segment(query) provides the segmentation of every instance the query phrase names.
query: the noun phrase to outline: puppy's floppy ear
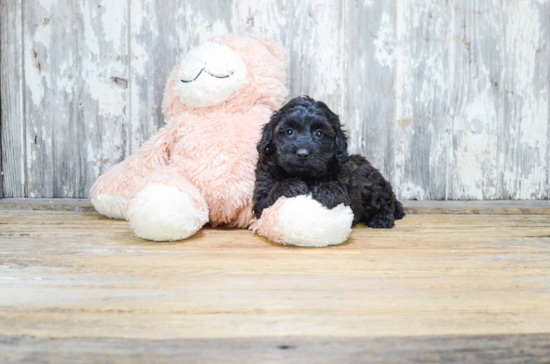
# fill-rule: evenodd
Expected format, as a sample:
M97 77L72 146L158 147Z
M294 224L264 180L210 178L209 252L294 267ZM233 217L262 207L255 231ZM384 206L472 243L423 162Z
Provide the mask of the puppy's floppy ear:
M342 130L340 121L338 116L329 110L329 118L334 129L336 135L335 136L336 152L335 154L337 161L341 164L347 163L349 159L347 148L348 146L348 138L343 130Z
M347 150L348 142L348 138L343 131L339 125L336 134L335 141L337 150L336 153L336 157L339 163L343 164L348 162L349 158Z
M276 124L279 122L280 115L280 111L275 111L272 116L269 122L265 124L262 130L262 136L260 141L258 144L257 149L259 153L260 159L261 161L267 155L271 153L274 146L272 145L273 139L273 135Z

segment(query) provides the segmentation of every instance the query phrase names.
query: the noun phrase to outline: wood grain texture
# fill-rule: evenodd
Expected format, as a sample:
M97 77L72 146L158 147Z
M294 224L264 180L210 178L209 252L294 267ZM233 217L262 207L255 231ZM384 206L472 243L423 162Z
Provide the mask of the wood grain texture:
M288 60L287 83L291 97L302 95L307 95L325 102L332 110L340 115L343 123L347 123L346 91L347 43L346 31L347 27L347 3L341 0L319 1L260 1L240 0L234 2L233 8L232 25L233 31L238 34L251 33L262 34L275 40L285 48Z
M25 1L23 21L24 58L25 118L20 121L26 124L25 144L26 150L27 197L50 197L57 196L72 197L72 192L76 190L76 174L78 170L78 157L81 146L77 144L76 136L77 120L73 115L74 105L77 100L74 93L77 80L76 69L78 63L75 61L77 44L75 24L77 12L72 3L60 0L49 2L41 2L37 0ZM78 120L79 124L84 124L86 120Z
M347 119L347 111L345 107L347 78L346 73L347 59L345 31L346 13L346 2L339 0L305 2L298 0L287 5L287 12L288 29L286 46L289 57L288 83L290 96L308 95L316 99L324 101L334 112L338 113L345 126Z
M350 151L364 154L390 179L400 199L548 199L550 188L550 45L550 2L541 0L470 0L466 1L394 0L384 2L349 0L312 1L192 0L87 0L77 4L62 0L31 0L27 2L3 0L2 81L2 157L4 173L3 191L7 197L85 197L97 176L136 151L164 122L160 107L166 78L178 59L191 48L213 36L225 33L243 34L249 32L271 37L285 48L289 62L288 81L291 97L306 94L324 101L338 113L350 134Z
M550 165L549 143L550 121L549 109L545 104L549 103L550 83L550 71L548 54L550 54L550 2L528 1L530 2L504 2L503 21L504 27L502 41L504 71L502 75L502 99L503 117L500 134L500 154L502 167L502 197L507 198L530 199L548 198L548 190L544 188L544 176L549 175Z
M129 35L130 39L129 86L130 99L129 120L125 147L127 155L132 155L138 150L142 143L149 139L160 128L164 125L164 118L161 111L162 96L165 84L171 70L177 61L178 42L177 31L177 1L138 0L130 2L130 14ZM113 161L113 165L119 161Z
M75 152L80 157L75 165L78 169L75 174L76 188L56 193L55 196L70 197L87 197L89 191L99 174L104 173L108 167L121 161L130 155L125 146L128 134L128 67L128 0L87 0L78 2L78 6L75 10L77 45L75 51L76 58L75 67L81 76L76 79L74 94L79 103L73 103L76 140ZM67 145L75 143L66 140Z
M452 24L450 49L452 90L449 103L452 134L452 154L450 160L449 199L498 199L502 195L499 175L503 166L499 165L499 130L498 125L503 116L501 98L503 60L501 51L502 23L502 2L498 0L452 1Z
M0 196L15 197L26 197L25 184L25 137L23 105L23 61L22 18L22 5L21 0L0 0L0 47L0 136L0 161L2 177L0 181Z
M426 201L404 200L403 205L407 214L471 214L494 215L539 215L550 214L550 202L546 200L510 200L488 201ZM79 211L94 212L95 210L89 199L72 199L56 198L52 199L30 198L5 198L0 200L0 210L41 210L64 211Z
M549 363L550 335L546 334L521 335L459 336L429 337L328 338L324 337L286 337L243 338L187 339L155 340L108 338L50 338L23 336L0 336L0 359L10 363L35 363L51 357L56 363L87 363L91 362L146 363L156 362L165 363L237 363L241 364L270 363L387 363L398 364L421 363L502 363L510 364L539 363Z
M472 201L412 201L404 201L405 211L409 214L471 214L494 215L539 215L550 214L550 202L546 200L524 200Z
M396 34L395 24L396 6L395 2L372 2L350 1L348 7L348 32L347 36L348 70L347 76L348 80L353 80L353 87L348 88L346 101L348 113L346 122L348 127L350 140L350 150L360 153L369 157L369 161L385 175L390 180L394 179L394 171L395 155L392 151L396 144L390 134L394 124L396 104L395 100Z
M26 3L25 20L25 70L27 130L26 138L28 171L27 175L28 197L70 197L85 196L102 169L102 165L112 160L119 161L124 158L122 132L125 121L126 88L124 84L126 77L126 1L109 1L92 0L75 3L60 1L47 2L31 1Z
M251 234L248 230L206 228L187 241L158 244L133 237L126 222L107 219L96 213L85 212L0 210L0 354L13 360L30 361L39 353L58 363L85 356L97 350L114 358L132 358L147 348L150 355L189 354L196 361L234 349L241 355L250 355L250 362L269 353L275 359L291 353L277 347L296 347L296 355L316 355L311 348L323 346L325 355L353 355L367 362L371 353L380 362L417 357L428 359L427 353L464 360L465 350L477 359L482 357L532 362L548 360L548 338L550 334L550 313L548 287L550 280L550 215L515 216L493 215L409 215L392 230L376 230L360 227L354 229L348 242L340 246L318 249L283 247ZM209 348L207 355L198 347Z
M55 198L51 199L35 198L4 198L0 200L0 210L41 210L64 211L80 211L95 212L95 210L89 199L77 199Z
M397 29L395 91L396 117L391 126L389 138L392 142L392 147L387 151L393 158L391 178L399 193L401 199L446 199L448 151L448 125L447 110L449 69L448 58L448 38L450 23L449 2L429 0L399 0L397 4Z

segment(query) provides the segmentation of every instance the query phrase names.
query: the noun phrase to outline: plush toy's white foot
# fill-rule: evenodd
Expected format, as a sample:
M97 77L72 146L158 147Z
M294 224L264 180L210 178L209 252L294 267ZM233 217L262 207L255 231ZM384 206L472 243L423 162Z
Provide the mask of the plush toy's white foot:
M91 199L92 204L99 213L110 218L117 219L126 219L126 209L127 199L119 196L104 194L100 194L95 197Z
M310 196L298 196L293 198L281 198L269 209L264 210L262 218L251 227L256 232L274 241L285 244L307 247L320 247L340 244L346 241L350 233L353 220L353 212L349 206L339 205L332 209L326 208Z
M150 184L133 196L128 207L128 218L131 228L138 237L150 240L159 241L171 241L184 239L196 233L208 220L208 210L205 208L206 204L203 199L202 206L196 202L189 194L180 190L174 186L169 186L161 184Z

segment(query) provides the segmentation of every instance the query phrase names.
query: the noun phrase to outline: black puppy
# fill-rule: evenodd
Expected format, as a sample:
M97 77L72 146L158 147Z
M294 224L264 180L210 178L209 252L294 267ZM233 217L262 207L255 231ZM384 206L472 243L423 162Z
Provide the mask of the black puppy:
M256 171L256 183L254 197L254 211L257 218L261 217L262 211L275 203L280 196L290 197L311 194L314 199L330 209L342 203L351 207L354 214L353 225L362 222L373 228L393 228L395 219L401 219L404 215L403 207L396 199L390 183L361 155L347 155L347 138L341 127L339 119L323 102L316 101L308 97L297 97L288 102L284 107L274 113L269 123L264 126L262 138L258 145L260 158Z

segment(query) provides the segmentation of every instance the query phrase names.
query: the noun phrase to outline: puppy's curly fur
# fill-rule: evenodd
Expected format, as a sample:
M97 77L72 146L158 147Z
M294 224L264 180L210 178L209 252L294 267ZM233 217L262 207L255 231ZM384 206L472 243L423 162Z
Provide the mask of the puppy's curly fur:
M281 197L292 197L309 194L323 205L330 209L342 203L351 207L354 214L354 225L361 222L373 228L393 228L395 219L400 219L404 216L403 205L395 199L391 184L361 155L347 155L347 138L343 131L338 117L322 102L316 101L306 96L294 98L272 116L270 122L264 126L261 141L257 144L260 157L256 171L256 183L254 197L254 210L256 217L260 219L263 210L271 206Z

